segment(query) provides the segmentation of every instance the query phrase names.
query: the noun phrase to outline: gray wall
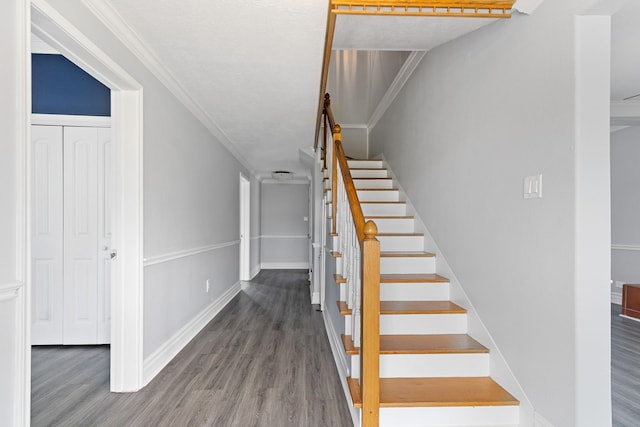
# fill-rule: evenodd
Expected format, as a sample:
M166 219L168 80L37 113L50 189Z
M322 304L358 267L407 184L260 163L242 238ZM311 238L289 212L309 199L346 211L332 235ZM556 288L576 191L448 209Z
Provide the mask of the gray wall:
M635 126L620 130L611 134L611 193L612 231L612 250L611 254L612 268L611 278L614 282L612 291L617 298L621 298L621 288L617 287L615 282L632 283L640 283L640 127Z
M530 16L515 14L510 20L500 21L430 51L369 137L371 155L383 154L456 275L537 412L555 426L610 424L608 385L608 320L604 298L592 316L601 324L593 331L599 351L579 354L577 347L582 344L586 325L576 325L576 320L586 307L577 303L576 265L576 204L578 188L575 145L582 142L576 131L576 15L582 11L579 1L545 2ZM543 199L523 200L523 177L543 174ZM589 386L585 367L603 374ZM593 291L581 283L581 292L590 294L581 304L591 303ZM595 398L585 390L602 390ZM601 264L608 270L607 258Z
M270 180L262 182L261 189L261 267L266 269L281 268L308 268L309 260L309 182L274 182Z

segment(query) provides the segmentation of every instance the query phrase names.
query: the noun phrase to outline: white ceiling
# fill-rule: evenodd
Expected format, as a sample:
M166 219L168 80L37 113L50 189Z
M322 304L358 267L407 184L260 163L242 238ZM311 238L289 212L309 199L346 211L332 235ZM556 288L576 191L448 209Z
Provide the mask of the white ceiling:
M205 2L198 0L105 0L104 4L112 8L130 31L139 39L202 110L206 117L245 160L256 174L268 175L272 170L287 170L307 176L309 166L301 161L300 152L313 146L327 13L327 1L275 0L220 0ZM354 102L366 98L366 113L357 117L349 113L341 119L344 123L366 120L388 86L409 50L427 50L495 21L487 18L438 18L338 16L334 42L334 49L398 52L364 54L364 65L357 68L371 71ZM640 2L630 1L628 10L613 17L612 100L640 93L640 47L637 24L640 13ZM354 73L334 69L330 88L354 87ZM533 9L542 0L520 0L517 5L529 3ZM346 106L345 112L355 112L354 108Z

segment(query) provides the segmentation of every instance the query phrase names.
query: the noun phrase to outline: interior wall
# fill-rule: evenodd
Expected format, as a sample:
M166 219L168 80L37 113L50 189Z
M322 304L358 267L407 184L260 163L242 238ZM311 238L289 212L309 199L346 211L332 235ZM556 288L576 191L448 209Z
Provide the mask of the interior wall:
M343 148L347 157L358 159L364 159L368 158L368 131L366 127L356 128L347 128L343 127L341 131L342 135Z
M640 127L634 126L611 133L611 186L612 244L611 259L612 265L611 278L613 282L611 290L615 301L620 304L622 289L616 283L640 283L640 218L640 169L637 162L640 158Z
M456 275L540 417L555 426L576 425L577 412L575 279L575 210L576 180L575 151L577 136L575 130L575 14L583 11L578 1L545 2L530 16L516 14L509 20L500 21L430 51L370 135L370 155L383 154ZM543 174L543 199L523 199L523 177ZM605 418L610 402L600 401L601 416L590 421L596 425ZM608 342L599 334L598 341L606 351ZM607 384L601 386L605 397ZM608 370L597 362L598 369Z
M171 352L170 343L178 342L195 319L228 301L240 288L238 279L239 263L239 173L250 174L152 73L146 66L90 12L81 0L51 0L51 4L74 25L143 86L144 184L144 255L145 259L144 304L144 361L162 359L162 354ZM207 278L211 284L209 292L205 291Z
M309 181L277 182L264 180L261 184L261 268L267 269L296 268L304 269L309 268Z

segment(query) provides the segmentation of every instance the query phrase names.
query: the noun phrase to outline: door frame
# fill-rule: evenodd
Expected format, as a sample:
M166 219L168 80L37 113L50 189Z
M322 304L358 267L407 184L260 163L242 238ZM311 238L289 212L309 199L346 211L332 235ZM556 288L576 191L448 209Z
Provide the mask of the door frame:
M143 181L142 86L48 3L44 0L24 0L30 26L25 27L24 39L29 41L32 31L78 66L111 89L112 128L114 144L114 201L112 221L113 245L118 251L118 256L112 261L111 298L112 337L111 342L111 391L118 392L138 391L143 385ZM31 249L30 244L31 192L30 111L27 112L27 124L22 143L24 158L22 167L25 190L24 234L21 239L26 249L24 264L26 281L25 292L26 305L24 343L24 374L23 419L28 425L30 409L30 361L31 357L30 304L32 280L30 270ZM24 84L25 108L31 110L31 70L27 65ZM30 48L22 52L24 62L30 64Z
M250 188L250 180L241 173L240 172L239 183L239 194L240 204L239 208L240 216L240 230L239 280L251 280L250 248L250 207L251 203Z

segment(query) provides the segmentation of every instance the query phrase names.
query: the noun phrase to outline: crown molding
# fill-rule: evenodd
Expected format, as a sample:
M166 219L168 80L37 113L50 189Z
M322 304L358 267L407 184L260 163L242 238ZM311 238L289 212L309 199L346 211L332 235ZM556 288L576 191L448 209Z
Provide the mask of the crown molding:
M426 51L412 51L409 55L391 84L383 96L370 118L366 126L369 132L373 129L390 106L418 65L422 59L426 55Z
M234 143L204 109L188 92L175 77L161 62L155 53L125 21L121 16L109 3L98 0L82 0L89 10L121 41L184 106L199 120L220 143L225 146L238 161L254 175L255 170L242 155Z

